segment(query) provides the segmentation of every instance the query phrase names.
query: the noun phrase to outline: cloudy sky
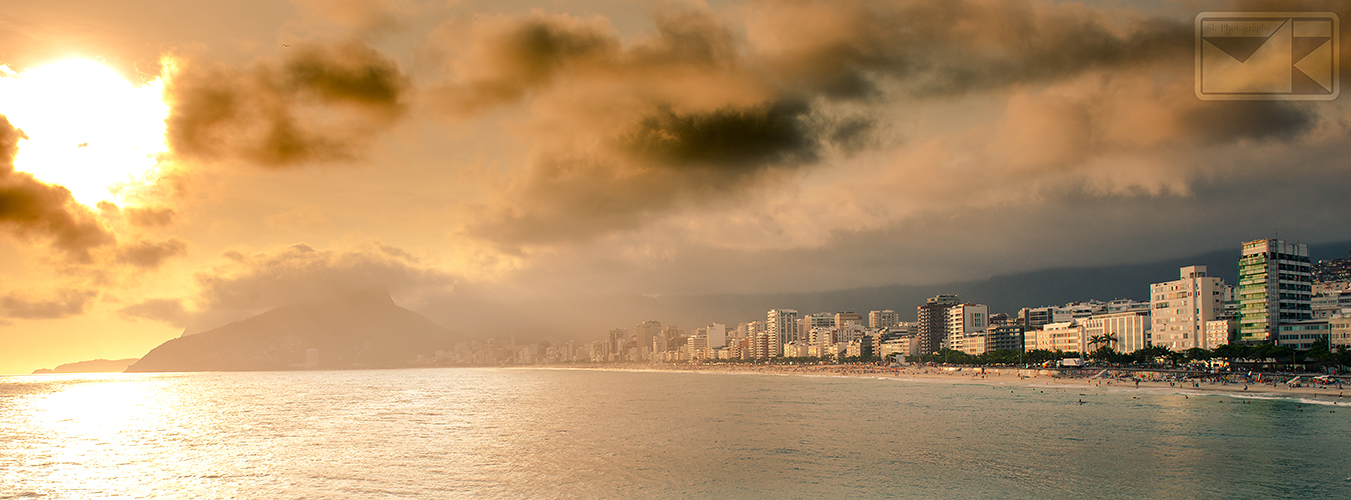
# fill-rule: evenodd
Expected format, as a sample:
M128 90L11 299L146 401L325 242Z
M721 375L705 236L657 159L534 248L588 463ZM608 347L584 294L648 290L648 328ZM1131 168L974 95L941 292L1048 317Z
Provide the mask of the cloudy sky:
M958 0L723 2L318 0L209 2L48 0L8 6L0 24L0 201L0 373L24 372L82 359L138 357L166 339L222 325L280 305L318 301L374 285L386 286L398 302L466 335L600 339L605 331L646 319L626 310L624 297L817 291L877 285L940 283L1052 267L1145 262L1213 250L1272 235L1311 243L1346 240L1351 232L1351 124L1346 101L1201 101L1195 94L1194 18L1202 11L1273 10L1261 2ZM1279 11L1336 11L1350 19L1345 2L1281 2Z

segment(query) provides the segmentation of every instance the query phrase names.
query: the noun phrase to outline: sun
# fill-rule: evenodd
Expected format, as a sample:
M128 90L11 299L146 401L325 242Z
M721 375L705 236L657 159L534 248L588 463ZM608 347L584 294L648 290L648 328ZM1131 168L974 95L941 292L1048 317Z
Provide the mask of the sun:
M165 123L170 108L163 101L163 81L157 78L139 86L133 85L116 72L94 61L71 59L19 72L0 65L0 114L25 133L28 139L20 141L15 167L46 183L62 185L70 190L76 201L91 207L101 201L119 202L120 195L132 187L153 182L158 175L161 155L166 152Z

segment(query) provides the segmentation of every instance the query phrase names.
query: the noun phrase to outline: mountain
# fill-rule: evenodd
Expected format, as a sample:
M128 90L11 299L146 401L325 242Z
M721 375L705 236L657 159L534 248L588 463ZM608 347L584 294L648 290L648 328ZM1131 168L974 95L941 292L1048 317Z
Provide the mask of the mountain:
M134 363L138 361L136 358L114 360L100 359L83 361L64 364L60 365L53 369L40 369L33 372L34 374L45 373L92 373L115 372L122 372Z
M338 369L411 366L418 355L432 355L438 350L450 350L462 337L409 310L397 306L384 289L369 289L353 295L324 303L281 307L251 318L198 334L170 340L152 350L129 368L128 372L201 371L261 371L305 368Z

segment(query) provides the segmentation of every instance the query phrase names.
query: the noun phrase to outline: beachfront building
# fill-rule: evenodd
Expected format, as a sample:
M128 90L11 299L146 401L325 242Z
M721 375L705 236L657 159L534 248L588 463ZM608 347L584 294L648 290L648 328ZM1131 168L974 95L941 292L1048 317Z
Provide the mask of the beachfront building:
M986 353L986 334L983 330L979 332L971 332L951 335L944 342L944 348L959 351L972 355L980 355Z
M1321 340L1330 340L1330 320L1324 319L1312 319L1279 325L1278 332L1277 345L1288 346L1297 349L1309 349L1317 342Z
M939 295L927 300L925 305L918 306L918 320L915 325L915 329L921 353L932 353L944 348L950 347L949 337L974 332L982 332L988 325L988 305L961 303L955 295Z
M1096 337L1107 336L1114 339L1107 343L1087 346L1090 351L1106 345L1119 352L1129 353L1149 346L1149 336L1150 316L1148 311L1129 311L1094 315L1083 321L1084 331L1085 336L1090 340Z
M942 347L943 341L949 334L949 310L960 303L956 295L942 294L928 299L925 304L917 307L918 320L916 324L917 345L918 352L924 354L936 353Z
M1086 353L1088 349L1084 326L1074 322L1065 322L1063 323L1051 323L1038 330L1032 330L1025 333L1025 350L1030 351L1040 349L1054 351Z
M782 345L798 340L798 311L793 309L772 309L767 312L766 330L770 337L767 357L777 357L782 355Z
M1180 269L1180 280L1151 284L1150 289L1151 304L1150 313L1150 343L1155 346L1164 346L1178 352L1193 348L1212 349L1222 344L1210 345L1206 333L1206 322L1221 319L1224 313L1224 304L1232 293L1220 277L1208 276L1207 266L1189 266Z
M801 358L810 356L808 343L795 340L784 345L784 352L782 356L792 358Z
M1329 338L1330 346L1334 348L1351 349L1351 310L1345 310L1340 313L1328 318L1329 326Z
M1231 343L1237 334L1238 322L1230 316L1222 319L1207 321L1205 327L1206 345L1210 345L1212 350L1216 346L1225 345Z
M894 354L902 356L914 356L915 354L911 349L915 344L913 335L901 335L882 342L877 347L877 356L884 358Z
M983 332L988 325L988 305L963 303L953 306L948 311L948 334L953 335Z
M865 335L844 345L847 346L845 355L849 357L863 357L865 358L873 356L873 337Z
M1277 340L1280 324L1297 322L1312 319L1311 297L1312 293L1312 271L1307 244L1293 244L1277 239L1262 239L1243 243L1239 267L1239 281L1237 294L1239 327L1238 340L1244 342L1269 342Z

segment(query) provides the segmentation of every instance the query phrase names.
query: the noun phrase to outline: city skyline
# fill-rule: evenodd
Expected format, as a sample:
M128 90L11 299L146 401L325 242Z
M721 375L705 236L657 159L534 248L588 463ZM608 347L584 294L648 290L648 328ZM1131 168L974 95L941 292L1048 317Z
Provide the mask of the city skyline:
M1197 13L1245 9L1245 2L1082 4L1012 0L845 2L467 2L359 0L350 2L103 2L59 0L13 5L0 25L0 202L0 372L22 372L87 359L136 357L171 338L213 329L281 306L321 302L374 285L386 286L398 302L459 333L485 338L586 338L676 298L824 293L837 290L972 282L1039 270L1140 264L1192 256L1263 236L1314 245L1348 240L1351 142L1345 101L1204 101L1194 93ZM1351 8L1336 2L1296 2L1304 10L1351 15ZM677 300L679 319L700 313Z

